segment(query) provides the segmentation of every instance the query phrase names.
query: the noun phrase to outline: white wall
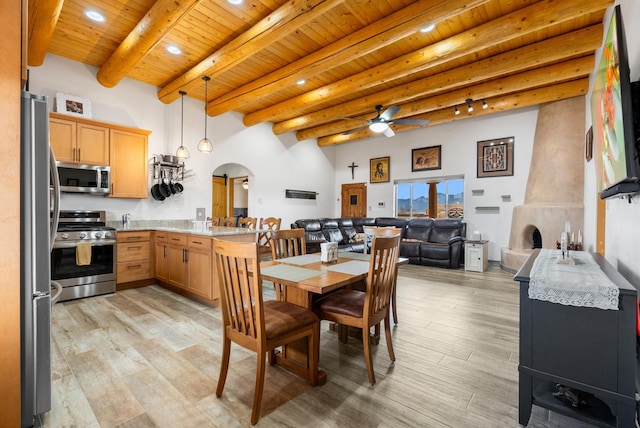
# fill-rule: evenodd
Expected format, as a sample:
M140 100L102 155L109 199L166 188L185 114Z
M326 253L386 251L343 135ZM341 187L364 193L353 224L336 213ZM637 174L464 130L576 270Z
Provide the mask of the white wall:
M197 152L196 145L204 135L204 104L185 96L184 105L184 142L191 154L185 165L194 174L184 182L185 191L162 202L150 198L141 200L112 199L85 195L63 194L62 209L98 209L107 211L108 220L118 220L124 212L132 213L133 219L195 219L195 207L206 207L209 215L211 207L210 175L219 167L231 163L241 163L250 174L251 185L249 191L249 215L259 217L274 216L282 218L283 225L287 225L299 218L332 216L334 209L334 176L333 172L334 148L319 148L314 141L297 142L293 135L275 136L267 123L248 128L243 125L241 115L232 113L208 119L208 136L213 141L214 151L207 155ZM92 119L151 130L149 141L149 155L174 152L180 144L181 100L165 105L157 99L157 88L126 78L113 88L106 88L97 83L95 68L48 53L42 66L30 68L30 92L48 95L52 107L56 91L88 98L92 105ZM286 188L301 190L312 190L319 193L317 201L284 199Z
M619 199L607 200L605 236L605 258L636 286L640 286L640 265L637 258L640 253L640 194L632 197L630 202L626 199ZM640 26L635 22L640 15L640 3L636 0L617 0L616 4L621 6L626 35L628 55L632 81L640 81ZM595 161L585 163L585 232L584 236L585 250L595 251L596 215L597 204L595 170ZM591 91L586 98L587 113L586 124L587 130L591 125L590 101ZM608 28L613 8L609 8L603 20L605 33ZM600 60L602 49L596 51L596 64Z
M489 240L489 260L500 260L500 249L508 246L513 206L522 205L528 177L537 117L537 108L533 107L453 122L397 134L392 139L382 136L355 143L336 145L336 201L340 198L342 183L363 182L369 183L369 159L390 156L390 182L367 184L368 217L394 216L394 182L400 180L463 175L465 182L465 218L468 234L475 230L481 231L483 238ZM514 176L505 177L477 178L477 141L514 136ZM411 149L441 145L442 169L419 172L411 172ZM476 206L499 206L499 211L483 212L474 210ZM484 189L483 196L472 196L471 190ZM351 161L360 166L355 169L354 179L351 178ZM505 203L500 195L511 195L511 200ZM337 201L335 215L339 217L341 206ZM384 208L378 208L378 202L384 202Z

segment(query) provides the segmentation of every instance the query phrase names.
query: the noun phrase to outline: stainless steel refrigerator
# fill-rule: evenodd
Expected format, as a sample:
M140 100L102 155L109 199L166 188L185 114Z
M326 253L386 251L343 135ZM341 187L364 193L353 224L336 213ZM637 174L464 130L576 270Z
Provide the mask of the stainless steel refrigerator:
M46 97L31 94L23 91L21 97L21 258L20 262L21 270L21 427L40 426L42 415L51 409L52 382L51 375L51 319L52 287L57 288L57 284L51 284L50 263L50 254L56 231L59 208L59 186L55 161L49 142L48 111Z

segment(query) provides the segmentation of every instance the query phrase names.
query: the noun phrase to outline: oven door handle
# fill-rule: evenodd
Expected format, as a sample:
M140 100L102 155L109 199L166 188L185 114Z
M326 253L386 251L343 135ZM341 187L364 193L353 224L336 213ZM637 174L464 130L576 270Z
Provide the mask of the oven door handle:
M57 248L75 248L79 242L90 242L92 246L104 246L115 245L117 241L113 240L104 240L100 241L82 241L66 242L62 242L56 241L54 245L54 249Z

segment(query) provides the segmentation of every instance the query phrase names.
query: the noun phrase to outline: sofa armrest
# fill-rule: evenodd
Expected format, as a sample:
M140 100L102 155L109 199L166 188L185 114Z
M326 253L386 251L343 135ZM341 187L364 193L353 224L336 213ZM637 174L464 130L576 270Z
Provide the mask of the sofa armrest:
M449 246L457 242L462 242L463 244L465 240L463 237L459 236L456 236L452 238L448 241Z

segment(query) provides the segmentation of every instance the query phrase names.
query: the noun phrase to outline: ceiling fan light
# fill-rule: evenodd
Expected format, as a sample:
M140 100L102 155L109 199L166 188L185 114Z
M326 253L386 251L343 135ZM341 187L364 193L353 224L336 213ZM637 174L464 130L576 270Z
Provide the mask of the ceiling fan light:
M381 122L374 122L369 125L369 129L374 132L379 133L384 132L388 127L387 123Z
M457 115L461 114L460 113L460 111L457 106L456 106L454 110L454 114Z
M473 112L473 108L471 104L468 104L468 108L467 109L469 113L472 112Z
M482 101L482 108L484 109L488 108L488 104L483 100Z

